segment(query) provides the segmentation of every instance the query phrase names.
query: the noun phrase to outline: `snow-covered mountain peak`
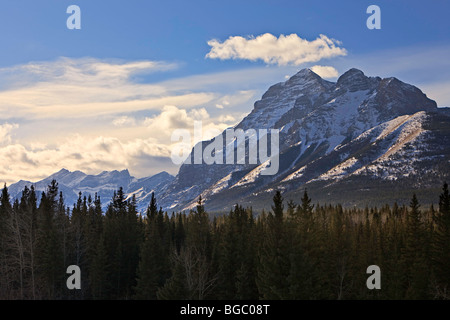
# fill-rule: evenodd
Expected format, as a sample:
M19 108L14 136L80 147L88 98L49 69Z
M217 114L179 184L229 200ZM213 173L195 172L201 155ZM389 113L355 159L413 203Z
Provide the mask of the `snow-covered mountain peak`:
M366 76L362 70L352 68L340 76L336 82L326 81L309 69L302 69L286 81L271 86L255 104L253 110L234 128L249 129L280 129L280 170L275 176L263 176L259 173L265 164L251 165L182 165L176 178L167 188L161 199L164 207L184 209L191 208L200 194L213 208L227 205L226 201L237 197L251 197L276 188L294 189L312 181L328 181L338 176L343 179L351 172L366 174L365 168L371 168L371 164L385 154L391 160L409 148L423 143L421 139L432 139L432 134L425 129L428 122L436 121L436 116L423 116L420 112L438 113L438 109L435 102L427 97L420 89L392 77L383 79L379 77ZM360 138L370 134L372 128L380 129L385 122L387 130L380 131L379 136L384 138L370 140ZM401 131L392 129L397 122L403 122L402 116L410 116L416 114L418 116L407 121ZM433 144L434 139L427 142Z
M152 176L138 179L130 175L127 169L124 170L104 171L96 175L88 175L80 171L76 171L72 172L66 169L63 169L38 182L20 181L8 187L11 195L14 198L20 197L24 187L34 185L37 192L46 191L47 187L53 179L57 181L59 188L64 194L66 205L71 206L77 199L80 192L86 196L90 194L92 198L96 194L101 198L104 208L112 198L114 192L122 187L127 196L135 195L137 203L138 209L143 212L148 205L151 192L158 194L164 192L165 187L175 178L166 172L162 172Z
M338 89L344 89L353 92L362 90L373 89L377 85L381 78L375 78L367 77L360 69L352 68L340 76L337 81L336 85Z
M329 201L329 195L335 192L338 202L343 201L343 193L347 192L348 200L355 201L357 194L372 187L380 189L382 185L387 187L386 197L395 196L395 184L384 185L385 181L414 185L418 183L434 188L445 180L449 180L450 149L445 142L450 140L450 112L440 108L418 88L392 77L386 78L367 76L360 70L353 68L342 74L336 82L326 81L309 69L301 70L286 81L271 86L255 104L253 109L234 129L279 129L279 171L271 176L260 175L268 161L255 164L208 164L182 165L176 177L163 172L152 177L136 179L129 174L128 170L104 172L95 176L64 169L35 184L37 190L44 190L52 178L56 178L64 192L73 196L67 198L69 203L78 197L78 191L84 194L98 192L104 204L110 200L113 191L122 186L129 197L135 196L141 209L147 206L153 191L159 204L166 210L187 210L194 207L200 194L209 210L227 210L238 201L255 207L270 200L271 192L277 189L297 197L306 186L320 200ZM11 186L11 194L20 192L27 183L23 181ZM365 193L362 198L367 199Z
M321 77L310 69L306 68L301 70L297 73L284 82L285 85L289 86L301 84L304 84L308 82L314 82L312 81L321 82L323 79Z

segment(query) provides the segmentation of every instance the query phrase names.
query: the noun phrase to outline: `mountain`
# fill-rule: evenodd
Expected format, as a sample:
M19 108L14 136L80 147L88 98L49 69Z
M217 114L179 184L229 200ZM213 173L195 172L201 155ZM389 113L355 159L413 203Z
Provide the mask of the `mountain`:
M157 195L158 203L168 210L185 210L195 206L197 199L201 195L209 211L227 211L237 202L256 208L269 208L274 189L281 189L286 199L297 199L306 187L314 200L323 203L339 202L347 206L372 204L379 205L396 201L408 203L413 191L420 190L423 203L435 202L436 195L444 180L449 181L450 142L450 114L447 108L438 108L436 102L430 99L418 88L394 78L367 77L361 70L351 69L340 76L337 82L326 81L309 69L303 69L286 81L271 86L259 101L255 102L253 111L232 129L279 129L279 169L276 175L264 175L260 173L269 163L247 164L183 164L174 180L168 184L165 190ZM224 146L214 152L225 159L228 150ZM214 140L202 142L202 151ZM233 146L236 155L239 142L235 139ZM224 142L226 137L225 130L221 135ZM193 159L193 152L187 159ZM245 143L249 145L249 136Z
M59 188L63 193L66 205L71 206L77 201L79 192L86 196L91 195L93 198L96 192L101 199L103 207L105 209L112 198L115 190L116 192L121 186L128 197L136 196L138 210L143 211L147 208L152 192L156 192L163 191L168 183L169 183L175 178L166 172L162 172L150 177L138 179L131 176L128 170L118 171L105 171L97 175L88 175L80 171L73 172L63 169L40 181L34 183L22 180L9 186L9 192L12 198L20 198L22 192L25 186L29 187L33 184L37 192L45 191L47 187L54 178L58 182Z
M444 181L450 181L450 108L438 108L436 102L430 99L418 88L394 78L367 77L361 70L353 68L341 75L336 82L326 81L309 69L303 69L286 81L271 86L255 104L253 110L232 129L247 133L246 139L226 141L226 130L215 139L201 142L198 146L200 151L210 150L210 144L220 137L227 143L213 150L213 155L222 159L224 164L189 164L185 161L175 178L164 171L152 177L137 179L129 175L128 170L105 172L95 175L87 175L79 171L71 172L64 169L34 184L37 191L44 191L52 179L56 179L68 205L74 204L79 194L99 194L105 207L111 199L114 191L122 186L128 197L136 196L138 208L141 212L147 208L152 191L156 196L158 205L171 212L192 209L201 195L208 212L226 212L237 203L259 210L263 208L270 209L274 190L281 189L286 200L291 199L298 203L305 187L314 201L322 203L340 203L345 206L381 206L387 203L408 204L414 191L423 205L434 203ZM270 161L260 161L255 164L249 161L251 141L259 141L259 148L266 137L270 142L273 134L261 135L258 129L279 129L278 171L272 175L263 175L265 169L274 163ZM27 181L20 181L9 187L11 197L19 197L25 185L32 185ZM226 160L232 150L234 162L230 164ZM193 160L195 147L187 159ZM245 155L239 154L241 147L245 147ZM241 165L237 160L246 160Z

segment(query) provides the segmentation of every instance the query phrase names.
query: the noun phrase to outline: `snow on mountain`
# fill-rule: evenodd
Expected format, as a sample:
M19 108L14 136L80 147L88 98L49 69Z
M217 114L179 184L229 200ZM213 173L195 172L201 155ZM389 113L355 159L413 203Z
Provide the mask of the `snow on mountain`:
M92 195L97 192L105 205L109 202L115 190L122 186L128 197L136 196L139 210L145 210L150 200L151 193L155 192L158 205L169 211L179 211L193 209L201 195L209 212L227 211L236 203L260 208L270 204L273 191L277 189L282 190L284 197L298 199L305 187L315 200L326 203L337 202L347 205L378 205L393 201L409 199L412 190L421 190L424 196L430 199L445 180L450 182L450 108L440 108L418 88L394 78L369 77L357 69L351 69L341 75L336 82L327 81L308 69L303 69L286 81L271 86L259 101L255 101L253 110L232 129L241 129L248 134L245 140L234 139L229 145L234 147L235 164L183 164L175 177L164 172L152 177L137 179L131 176L127 170L106 172L95 175L87 175L79 171L71 172L64 169L35 184L36 190L43 191L52 179L56 179L65 195L67 204L75 202L79 192ZM260 161L256 164L250 164L248 146L259 129L279 129L279 171L274 175L261 175L262 170L269 165L269 161ZM31 182L21 181L10 186L10 193L15 197ZM247 145L244 157L248 160L243 164L237 164L239 143ZM231 153L225 145L222 150L215 150L216 154L225 158ZM210 141L204 141L202 147L206 147ZM225 142L225 130L222 137Z
M398 179L416 176L429 171L441 176L449 175L441 167L448 168L448 144L441 150L442 144L438 143L437 137L448 139L449 133L438 122L450 123L450 118L430 99L419 89L394 78L368 77L359 69L349 69L335 82L326 81L309 69L303 69L285 82L272 85L259 101L255 102L253 110L233 129L253 130L274 128L280 130L280 168L275 176L264 176L259 173L269 163L213 165L199 164L193 165L183 164L178 174L158 200L163 206L172 210L186 210L192 207L200 194L210 210L228 210L236 201L258 202L257 197L269 190L281 189L293 193L305 187L323 184L337 186L338 182L356 176L366 179L382 179L392 181ZM421 176L420 181L427 180Z
M38 193L45 191L53 179L57 181L59 188L63 193L66 205L71 206L77 201L80 191L84 197L91 195L92 199L96 193L101 199L103 207L105 209L112 198L115 191L122 187L128 199L135 195L137 204L138 210L143 211L147 208L152 192L156 194L163 191L165 186L175 178L166 172L162 172L150 177L138 179L131 176L128 170L116 171L105 171L97 175L88 175L80 171L71 172L65 169L63 169L38 182L20 181L8 187L11 198L20 198L22 192L25 186L29 187L33 185Z
M270 160L266 160L265 162L258 166L247 174L235 184L230 188L241 186L243 186L247 184L255 182L256 179L261 175L261 171L270 165Z

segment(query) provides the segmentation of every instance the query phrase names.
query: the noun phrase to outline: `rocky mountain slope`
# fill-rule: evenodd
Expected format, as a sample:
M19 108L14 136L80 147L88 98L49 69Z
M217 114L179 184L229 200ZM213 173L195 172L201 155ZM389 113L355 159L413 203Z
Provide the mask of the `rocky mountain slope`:
M40 199L39 193L45 190L54 178L58 182L59 190L63 192L66 205L71 207L78 199L79 191L83 196L94 196L96 192L101 199L104 210L112 198L115 190L116 192L121 186L128 197L136 195L137 206L140 211L144 211L147 207L151 197L152 192L157 192L164 191L165 186L175 178L166 172L162 172L150 177L138 179L131 176L128 170L118 171L105 171L97 175L88 175L80 171L72 172L64 169L40 181L36 182L24 181L22 180L8 187L11 198L20 198L22 192L25 186L29 187L33 184L38 194L38 199Z
M323 202L340 202L346 205L380 204L409 199L411 190L420 188L425 196L440 188L443 180L449 180L450 142L450 119L448 110L440 108L419 89L394 78L367 77L361 70L351 69L346 72L335 82L326 81L309 69L303 69L285 82L274 85L254 105L254 110L234 128L243 130L272 128L279 129L279 158L280 166L277 174L270 176L262 175L261 171L266 164L253 165L223 164L183 164L176 178L157 197L166 209L179 210L192 208L200 194L205 201L208 210L227 211L236 201L256 208L267 207L275 189L283 189L285 196L295 198L307 187L314 199ZM226 153L225 145L222 151Z
M204 200L207 210L211 212L227 212L236 202L255 209L270 208L274 190L281 189L286 199L298 200L306 187L314 201L325 203L340 203L346 206L358 206L391 204L395 201L408 204L412 192L416 192L422 203L436 203L436 197L444 181L450 181L450 108L440 108L418 88L394 78L369 77L357 69L351 69L341 75L336 82L327 81L308 69L303 69L286 81L271 86L259 101L255 102L252 112L232 129L241 129L249 134L244 142L236 139L229 143L234 153L233 164L227 163L227 145L215 150L215 154L223 157L223 164L182 164L176 178L164 172L149 178L138 179L131 177L127 170L121 171L104 172L95 176L63 170L35 184L37 190L43 191L53 178L58 181L68 204L75 202L79 192L92 195L97 192L105 205L109 202L115 190L122 186L129 197L135 194L140 211L144 211L154 190L159 205L169 212L187 210L194 207L200 194ZM270 162L250 163L248 146L253 138L250 131L260 129L279 129L279 168L275 175L261 174ZM15 197L31 182L21 181L10 186L10 193ZM239 143L243 143L247 146L243 164L237 164ZM202 142L202 151L213 140ZM226 141L225 130L221 138ZM189 157L193 160L193 150Z

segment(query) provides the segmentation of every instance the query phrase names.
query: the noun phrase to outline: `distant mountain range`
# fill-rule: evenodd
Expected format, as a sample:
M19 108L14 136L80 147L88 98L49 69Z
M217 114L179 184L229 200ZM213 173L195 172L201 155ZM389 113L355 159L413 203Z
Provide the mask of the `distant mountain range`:
M104 210L112 198L115 191L122 187L128 198L135 194L136 197L138 209L142 211L146 209L150 200L152 192L158 193L165 190L165 187L175 178L166 172L162 172L150 177L138 179L131 176L128 170L118 171L105 171L97 175L88 175L80 171L71 172L65 169L63 169L40 181L34 183L22 180L7 187L12 198L20 198L22 192L25 186L34 185L36 191L44 192L53 179L58 182L59 190L63 192L66 205L72 206L77 201L80 191L84 197L91 195L93 199L96 192L100 197Z
M286 199L298 199L306 187L313 200L323 203L340 203L346 206L381 205L392 202L407 203L414 192L418 192L419 199L424 203L437 202L436 197L444 181L450 181L450 108L440 108L419 89L394 78L368 77L359 69L349 69L335 82L326 81L309 69L304 69L286 81L273 85L254 105L254 109L234 129L280 129L279 169L276 175L262 175L261 171L266 164L183 164L175 178L164 172L148 178L135 179L126 171L104 172L95 176L63 170L35 184L38 190L43 190L52 178L57 180L69 203L76 198L79 191L87 194L97 192L104 202L110 200L114 191L121 185L128 195L135 194L141 209L147 207L150 193L155 190L158 204L168 211L186 210L195 206L200 194L210 212L228 211L236 202L256 209L269 208L274 190L281 189ZM21 191L28 182L21 181L10 186L10 191L13 196Z

